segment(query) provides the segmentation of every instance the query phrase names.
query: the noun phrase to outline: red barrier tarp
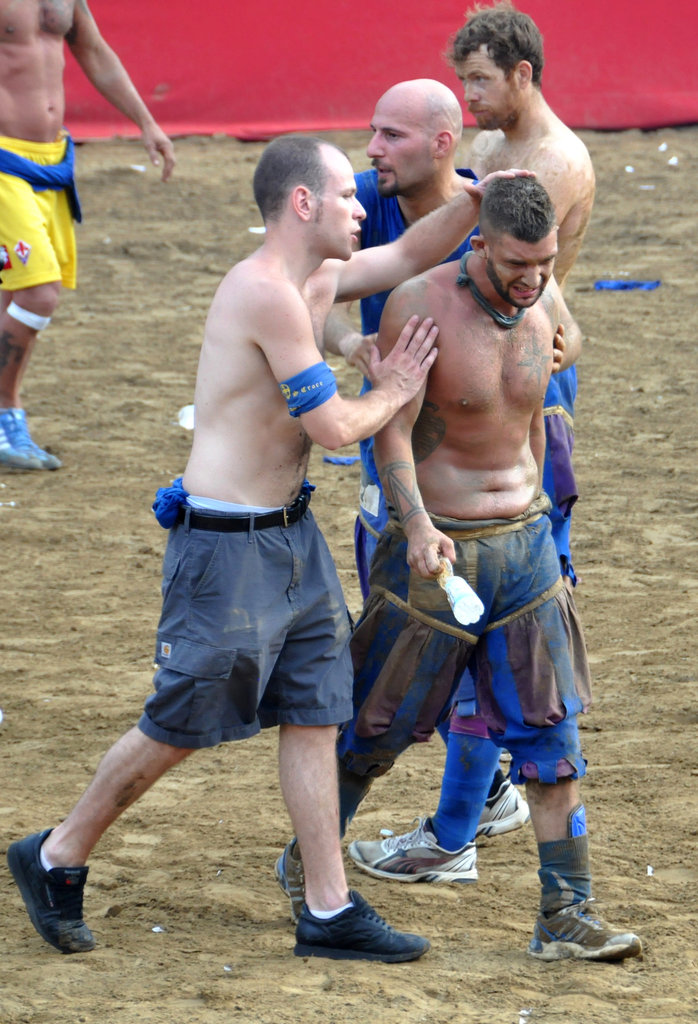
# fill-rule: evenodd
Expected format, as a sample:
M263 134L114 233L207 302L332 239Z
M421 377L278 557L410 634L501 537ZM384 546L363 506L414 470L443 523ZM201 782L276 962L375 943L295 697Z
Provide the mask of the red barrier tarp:
M171 135L224 133L243 139L267 138L280 132L367 128L377 97L396 81L427 76L445 82L460 96L460 85L442 56L450 37L463 23L469 0L440 0L432 6L420 0L403 0L399 6L385 0L295 0L266 0L259 8L233 0L209 0L198 9L183 0L147 4L139 0L91 0L90 7L106 39L119 55L160 125ZM665 18L660 8L627 0L522 0L516 5L534 18L544 35L546 61L542 89L550 106L570 127L596 129L652 128L698 122L698 94L695 71L696 0L673 0ZM77 139L134 134L137 130L97 94L68 53L66 75L68 103L66 123ZM466 126L475 123L465 111Z

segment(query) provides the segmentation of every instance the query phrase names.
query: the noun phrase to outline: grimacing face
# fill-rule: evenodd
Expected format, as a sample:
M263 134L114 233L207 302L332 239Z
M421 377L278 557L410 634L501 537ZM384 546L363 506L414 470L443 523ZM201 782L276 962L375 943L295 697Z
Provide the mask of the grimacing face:
M529 308L539 300L553 273L555 259L557 254L557 227L538 243L525 243L508 234L492 235L486 239L484 250L487 276L496 293L506 302L516 308Z

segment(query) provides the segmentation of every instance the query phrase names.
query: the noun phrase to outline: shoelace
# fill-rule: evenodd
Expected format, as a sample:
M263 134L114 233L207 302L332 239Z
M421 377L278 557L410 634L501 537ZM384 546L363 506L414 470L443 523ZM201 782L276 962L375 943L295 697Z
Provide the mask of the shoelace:
M61 919L68 921L81 921L83 916L83 890L81 885L67 885L69 886L57 885L52 887L52 897L59 910Z
M18 413L9 411L2 416L0 427L9 447L18 449L39 450L31 438L29 432L25 417Z
M380 915L373 907L360 897L358 893L352 892L350 895L355 907L360 913L362 917L379 925L389 931L395 931Z
M415 845L419 842L423 845L428 845L428 840L424 833L425 826L423 821L419 819L414 819L420 822L417 828L409 833L401 835L387 837L384 841L383 845L386 852L392 853L407 845Z
M589 897L585 900L574 904L557 912L567 917L581 917L590 925L598 928L603 927L602 922L590 910L590 905L597 902L595 897Z

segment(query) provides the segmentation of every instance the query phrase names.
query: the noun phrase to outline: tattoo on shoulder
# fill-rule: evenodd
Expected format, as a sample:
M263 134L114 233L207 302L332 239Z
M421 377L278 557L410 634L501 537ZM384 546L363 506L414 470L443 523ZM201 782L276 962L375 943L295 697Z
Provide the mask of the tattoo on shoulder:
M412 444L415 462L420 463L430 455L441 443L444 437L446 429L445 420L437 415L439 408L435 403L425 401L415 423L412 434Z

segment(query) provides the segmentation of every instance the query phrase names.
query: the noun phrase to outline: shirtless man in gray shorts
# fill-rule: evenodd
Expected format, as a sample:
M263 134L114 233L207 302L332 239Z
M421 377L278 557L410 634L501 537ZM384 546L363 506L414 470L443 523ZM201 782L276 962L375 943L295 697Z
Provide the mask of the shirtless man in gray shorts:
M163 610L157 640L155 690L140 721L107 752L82 798L60 825L11 844L7 858L34 925L44 939L66 954L92 949L96 942L81 916L87 857L106 829L164 773L199 748L251 735L264 726L279 725L280 787L305 856L306 902L296 933L296 954L398 961L420 957L430 947L427 939L394 931L355 893L348 893L339 840L335 751L337 724L351 714L351 670L346 651L346 612L335 570L308 508L310 486L304 481L313 440L332 450L374 433L417 393L435 357L433 321L410 317L389 357L372 356L373 391L361 398L340 398L330 368L321 361L317 342L333 301L391 287L445 257L476 223L485 186L464 185L464 192L391 245L351 254L364 212L358 201L351 165L341 149L317 139L290 135L268 145L255 172L254 191L267 229L263 246L226 274L208 313L195 390L196 423L192 451L182 480L158 495L155 508L159 521L171 529L164 563Z

